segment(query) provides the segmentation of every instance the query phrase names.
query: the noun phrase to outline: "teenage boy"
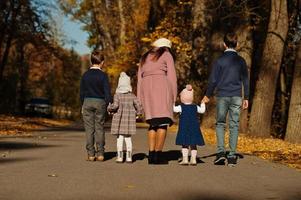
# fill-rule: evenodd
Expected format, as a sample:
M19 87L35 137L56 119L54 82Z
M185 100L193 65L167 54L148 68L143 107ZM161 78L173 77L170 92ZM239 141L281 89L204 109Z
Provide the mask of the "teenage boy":
M104 159L104 153L105 139L104 126L106 110L107 104L112 101L109 82L107 74L102 71L104 63L104 57L103 52L99 50L96 50L91 53L91 61L92 67L83 74L80 85L80 96L82 104L82 112L84 124L86 135L86 148L88 156L87 160L90 161L96 161L94 160L103 161Z
M238 137L239 121L241 106L241 104L243 109L248 109L249 89L249 82L247 65L244 59L236 52L235 48L237 48L237 35L234 33L227 33L224 37L224 46L226 50L224 52L213 64L212 71L210 75L207 90L202 102L208 103L210 98L213 94L214 90L216 89L217 104L216 123L217 151L216 159L214 161L214 165L224 165L226 160L229 166L235 166L237 162L236 150ZM229 143L230 151L228 155L226 155L224 140L224 135L227 115L229 112ZM242 84L244 91L244 96L242 101Z

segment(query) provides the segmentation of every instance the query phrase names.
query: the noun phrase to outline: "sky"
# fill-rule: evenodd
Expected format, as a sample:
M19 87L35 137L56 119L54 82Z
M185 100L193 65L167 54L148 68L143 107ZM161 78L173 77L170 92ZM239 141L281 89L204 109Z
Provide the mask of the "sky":
M52 0L49 2L53 7L54 8L50 11L56 23L56 26L64 36L64 39L66 39L66 41L75 41L73 42L64 42L64 47L70 49L73 47L74 50L81 55L85 54L90 53L90 49L89 48L86 44L86 42L88 38L88 33L82 30L81 27L84 25L80 23L81 22L71 20L70 15L69 17L63 14L60 10L58 5L57 0ZM43 0L47 5L47 0Z
M75 43L67 44L65 44L65 47L68 48L72 48L81 55L89 53L90 51L89 47L86 44L86 42L88 38L88 34L81 29L82 24L81 24L78 22L74 22L69 18L65 16L63 16L62 30L65 36L68 40L75 41Z

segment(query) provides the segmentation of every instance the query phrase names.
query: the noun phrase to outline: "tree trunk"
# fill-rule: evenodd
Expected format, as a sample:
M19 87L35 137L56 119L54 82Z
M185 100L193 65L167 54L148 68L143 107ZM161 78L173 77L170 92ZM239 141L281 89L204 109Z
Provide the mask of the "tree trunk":
M4 70L7 63L9 53L11 45L13 34L11 33L8 38L6 43L5 48L2 59L1 58L0 67L0 85L3 79L4 71Z
M152 30L153 30L164 16L165 11L165 7L166 1L164 0L150 0L151 2L150 13L150 17L148 23L148 27Z
M14 3L10 3L10 5L9 9L6 14L3 21L3 24L1 24L0 29L1 30L0 35L0 54L1 56L2 48L2 44L4 40L6 34L6 30L8 25L9 15L10 17L11 12L13 9ZM5 4L6 4L6 2L2 2Z
M183 80L186 80L188 76L195 80L197 88L201 88L196 92L201 96L196 96L198 101L202 100L206 87L206 81L202 80L207 80L208 76L209 64L209 57L210 53L209 50L211 31L211 23L210 16L208 12L208 6L209 0L195 0L192 10L193 19L192 20L192 33L191 37L192 45L192 56L191 61L190 68L186 69L180 69L188 72L184 72L186 73L181 72L181 74L189 74L186 78L184 76ZM202 123L204 127L214 127L215 123L215 111L214 107L215 103L212 97L210 105L208 105L206 113L204 115Z
M287 92L286 83L286 79L284 69L282 69L280 73L280 87L281 99L280 97L281 101L281 106L280 111L281 117L280 121L282 125L283 124L286 122L287 115L286 117L286 96Z
M211 128L215 128L216 118L216 98L211 96L210 101L206 108L206 111L203 116L203 120L202 125L204 127ZM209 41L211 41L210 48L212 51L211 59L214 60L218 58L222 53L223 48L222 45L223 37L223 33L219 32L213 33Z
M252 107L251 113L249 130L251 134L258 136L268 137L270 136L271 124L272 112L276 89L279 72L283 54L284 44L287 36L288 28L288 21L287 4L286 0L271 0L271 9L267 37L265 43L262 60L262 64L259 75L255 90L255 94Z
M301 143L301 131L300 133L301 127L301 44L299 41L298 51L295 63L294 76L292 88L291 93L291 97L289 111L288 122L286 131L285 140L296 143Z
M120 33L119 35L120 45L124 45L125 41L126 27L126 22L124 14L123 4L123 0L118 0L118 6L120 21Z
M252 61L253 48L252 33L249 28L249 23L246 23L248 24L242 26L236 31L238 36L238 42L239 46L238 47L238 51L239 55L243 57L245 60L248 67L249 76L250 78L250 72ZM240 122L240 132L245 133L247 133L248 127L248 111L247 109L241 111ZM249 19L246 20L249 22Z
M17 54L18 54L17 59L17 63L19 78L17 86L16 99L15 113L22 114L24 113L25 104L26 100L25 87L26 89L26 80L28 72L27 67L24 61L25 60L25 56L24 47L23 41L18 41L16 46Z
M208 0L196 0L194 4L192 12L193 14L192 26L193 30L192 35L192 56L191 67L190 71L195 75L200 76L197 78L201 79L205 78L206 80L207 75L209 55L209 50L208 45L209 47L210 25L210 21L208 15L207 8Z
M109 27L114 25L114 23L110 23L115 20L110 18L112 17L109 16L115 16L111 13L106 13L111 10L110 6L109 5L107 9L108 2L104 2L95 0L93 0L92 5L93 6L92 13L92 23L95 23L98 33L102 36L104 41L102 41L103 47L101 47L109 51L109 55L112 55L114 58L114 53L116 46L111 33L113 32L113 28L115 27Z
M11 45L12 40L14 35L16 24L16 20L17 16L19 13L21 7L21 3L20 2L16 9L15 7L14 9L15 3L15 1L11 1L12 17L11 22L8 26L8 32L10 32L7 39L4 52L0 62L0 85L3 79L3 75L5 67L7 63L8 58ZM1 56L1 51L0 54Z

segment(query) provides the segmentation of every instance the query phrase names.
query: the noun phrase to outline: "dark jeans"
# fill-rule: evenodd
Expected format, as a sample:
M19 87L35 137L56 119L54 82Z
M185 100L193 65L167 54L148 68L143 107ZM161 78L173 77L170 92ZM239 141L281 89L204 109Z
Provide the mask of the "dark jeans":
M238 137L239 121L242 99L241 97L217 97L217 106L216 125L217 147L217 151L218 153L222 152L226 152L225 151L224 139L227 114L229 113L229 132L230 130L229 139L229 144L230 150L229 157L231 157L235 156L237 144Z
M86 149L89 157L90 156L97 156L104 155L105 137L104 127L106 108L106 104L104 100L100 99L86 98L84 101L82 108L82 112L84 124L86 135Z

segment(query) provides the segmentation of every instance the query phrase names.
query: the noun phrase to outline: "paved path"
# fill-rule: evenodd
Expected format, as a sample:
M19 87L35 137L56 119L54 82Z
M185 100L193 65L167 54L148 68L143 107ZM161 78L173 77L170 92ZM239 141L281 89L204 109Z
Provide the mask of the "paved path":
M37 136L29 138L0 138L0 200L42 200L55 199L74 200L81 199L85 200L116 199L142 199L219 200L264 200L301 200L301 173L282 165L268 162L256 157L245 155L243 159L239 159L239 165L233 168L222 166L216 166L212 164L214 157L214 149L211 145L200 149L198 153L202 162L195 167L191 166L179 166L176 161L180 155L178 147L174 145L175 137L173 133L168 134L165 148L166 154L170 160L168 165L147 165L147 159L143 157L147 152L146 129L138 129L138 133L133 138L135 164L115 164L115 137L107 135L106 156L108 160L104 162L89 162L85 161L86 154L84 148L85 139L83 130L41 131Z

